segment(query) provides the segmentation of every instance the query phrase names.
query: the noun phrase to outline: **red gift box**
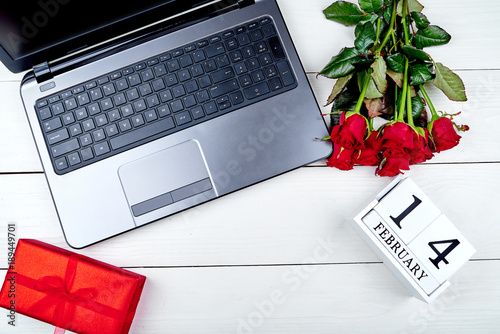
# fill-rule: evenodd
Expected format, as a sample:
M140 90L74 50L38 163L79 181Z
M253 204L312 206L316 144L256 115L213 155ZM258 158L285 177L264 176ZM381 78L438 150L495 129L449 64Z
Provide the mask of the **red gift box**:
M7 273L0 295L0 306L28 316L51 324L59 328L83 334L102 333L128 333L139 301L146 277L51 245L36 240L26 239L19 239L14 258Z

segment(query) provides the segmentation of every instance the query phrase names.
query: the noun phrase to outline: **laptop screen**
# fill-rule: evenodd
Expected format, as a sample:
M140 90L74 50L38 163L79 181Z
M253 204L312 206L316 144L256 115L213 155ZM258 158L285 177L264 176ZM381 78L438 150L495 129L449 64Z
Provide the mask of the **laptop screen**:
M26 69L45 61L49 61L131 31L213 1L209 0L142 0L134 1L112 0L17 0L15 1L1 1L0 8L0 41L1 51L0 58L10 69L9 62L17 63L21 70Z

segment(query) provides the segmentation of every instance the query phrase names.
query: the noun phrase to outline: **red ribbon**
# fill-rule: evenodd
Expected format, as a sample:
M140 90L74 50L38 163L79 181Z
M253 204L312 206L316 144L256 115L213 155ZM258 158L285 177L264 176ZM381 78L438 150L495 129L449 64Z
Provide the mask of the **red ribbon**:
M77 306L93 311L102 315L116 319L123 322L131 322L134 314L130 312L124 312L100 303L94 300L98 294L98 289L94 288L84 288L71 292L77 268L78 262L87 257L77 254L73 254L69 259L64 278L57 276L46 276L36 280L20 274L16 275L17 283L29 288L46 294L47 295L31 306L28 311L39 314L56 304L51 323L58 327L54 333L64 333L57 330L69 327L73 320Z

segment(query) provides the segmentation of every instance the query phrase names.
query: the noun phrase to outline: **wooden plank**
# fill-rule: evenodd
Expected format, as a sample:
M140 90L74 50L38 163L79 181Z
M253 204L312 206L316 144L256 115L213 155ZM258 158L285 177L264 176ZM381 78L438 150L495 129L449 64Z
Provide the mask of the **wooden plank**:
M31 131L19 92L19 83L14 81L12 82L0 82L0 101L2 101L0 108L0 112L2 116L2 122L0 122L0 172L25 172L42 171L41 165Z
M363 204L390 183L391 179L374 177L374 168L358 167L353 171L343 172L329 168L314 167L300 169L116 237L77 252L120 266L166 266L229 265L375 262L379 261L345 220L354 216ZM478 250L473 259L500 259L500 244L496 241L500 232L500 219L496 211L500 178L500 164L416 165L410 175L415 182L434 203L455 225ZM28 175L0 175L0 227L12 221L18 225L18 237L37 239L69 249L64 240L43 174ZM6 263L5 253L0 252L0 263ZM5 240L6 232L0 231L0 240ZM81 215L90 208L82 208ZM314 252L319 252L317 257L311 257Z
M429 48L425 50L438 62L442 62L447 66L454 69L500 69L500 45L492 42L492 36L500 36L500 27L497 23L497 18L500 14L500 7L498 2L494 0L483 0L479 6L477 2L462 0L443 0L438 2L429 0L420 1L425 7L423 12L433 24L440 26L453 36L449 45ZM352 47L354 42L354 27L346 27L341 24L325 19L322 11L335 1L333 0L322 0L308 1L306 6L302 0L278 0L280 7L297 49L307 71L318 72L336 55L345 47ZM489 50L481 53L480 50ZM355 0L348 1L358 3Z
M382 264L298 266L186 268L132 268L132 270L148 277L131 329L131 333L298 333L370 333L374 328L383 333L443 333L443 331L457 333L487 333L496 332L500 325L498 298L490 298L500 294L499 278L500 261L478 261L469 263L453 277L451 286L434 303L429 305L409 296L407 292ZM17 333L47 333L51 327L36 320L18 315ZM12 332L5 315L0 323L0 332ZM104 280L97 288L107 289Z
M457 123L467 123L472 130L464 134L460 145L455 149L438 154L431 163L469 162L500 161L500 157L496 150L490 148L500 146L500 138L491 124L500 124L500 115L497 111L495 95L500 89L500 71L459 71L467 87L469 101L465 103L451 102L437 89L429 86L429 92L434 103L439 110L444 110L451 114L463 111L462 115L456 118ZM5 158L0 159L0 172L25 172L42 171L42 169L18 91L18 83L12 82L0 82L0 100L4 102L0 108L0 112L4 115L3 120L0 124L0 156ZM310 73L309 78L319 104L323 106L333 86L334 80L318 77ZM323 107L322 112L329 113L329 107ZM485 143L489 144L485 148Z

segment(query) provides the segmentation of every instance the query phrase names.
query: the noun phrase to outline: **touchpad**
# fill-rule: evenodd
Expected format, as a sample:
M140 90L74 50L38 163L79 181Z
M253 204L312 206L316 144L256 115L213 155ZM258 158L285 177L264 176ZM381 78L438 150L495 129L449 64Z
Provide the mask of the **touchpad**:
M133 214L136 218L161 209L167 214L182 210L210 199L216 197L201 149L197 141L191 140L122 166L118 172L124 190ZM206 196L198 196L204 194Z

